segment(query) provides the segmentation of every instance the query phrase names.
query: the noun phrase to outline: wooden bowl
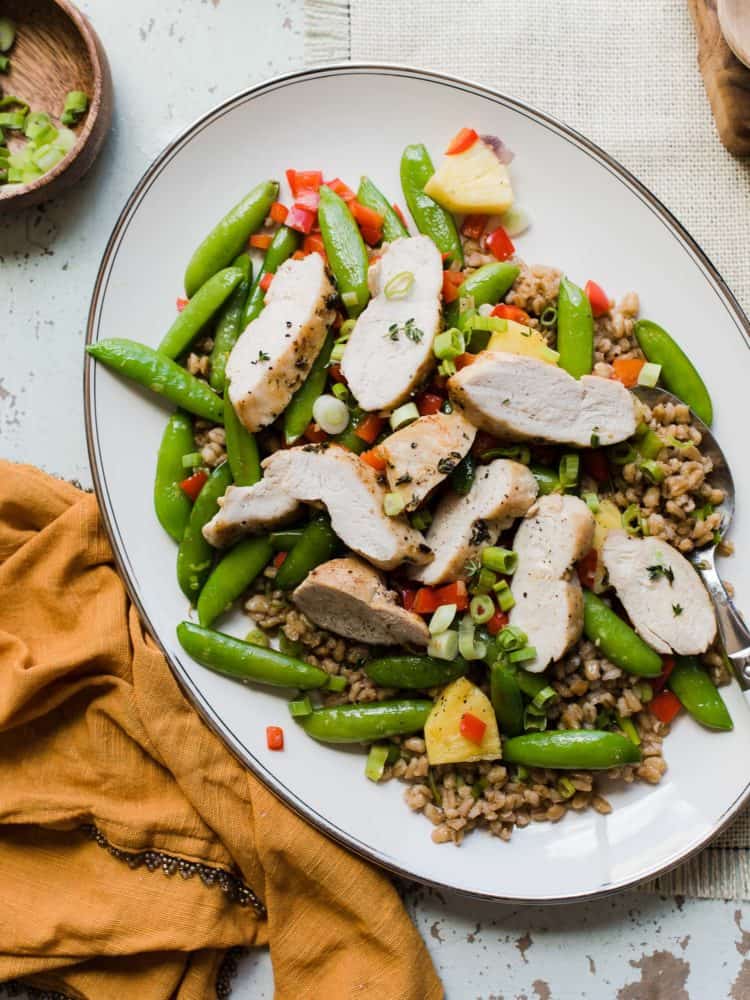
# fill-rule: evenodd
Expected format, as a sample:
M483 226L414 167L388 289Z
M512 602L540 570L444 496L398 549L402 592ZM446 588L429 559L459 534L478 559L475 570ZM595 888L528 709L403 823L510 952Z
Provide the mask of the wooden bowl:
M66 0L4 0L0 11L16 23L17 30L15 43L9 53L10 71L0 75L0 85L5 95L14 95L27 102L33 111L47 111L56 119L62 114L66 94L72 90L81 90L89 96L90 102L86 115L74 129L78 140L67 155L47 173L25 185L0 185L0 212L29 206L53 197L80 179L91 166L101 147L111 121L113 97L111 76L105 52L96 33L85 16ZM12 132L7 132L9 148L22 146L22 140L14 139Z

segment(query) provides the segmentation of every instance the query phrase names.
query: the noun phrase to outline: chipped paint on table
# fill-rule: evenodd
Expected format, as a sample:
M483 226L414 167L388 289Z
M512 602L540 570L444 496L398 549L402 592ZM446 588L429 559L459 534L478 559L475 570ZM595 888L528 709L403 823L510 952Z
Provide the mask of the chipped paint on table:
M4 362L0 371L0 455L35 463L52 472L90 485L83 427L81 365L87 306L101 254L122 205L147 164L177 132L220 100L261 79L302 66L302 0L167 0L156 6L151 0L88 0L80 5L94 22L107 49L115 81L116 103L113 129L98 163L79 188L51 204L0 220L0 284L4 308L2 332ZM750 906L729 902L694 900L632 893L597 902L558 908L496 906L402 884L403 897L434 958L450 1000L750 1000ZM268 953L255 951L242 960L233 995L238 999L271 1000L274 992ZM512 845L498 843L497 864L512 863ZM456 865L471 847L471 837L462 848L444 847Z

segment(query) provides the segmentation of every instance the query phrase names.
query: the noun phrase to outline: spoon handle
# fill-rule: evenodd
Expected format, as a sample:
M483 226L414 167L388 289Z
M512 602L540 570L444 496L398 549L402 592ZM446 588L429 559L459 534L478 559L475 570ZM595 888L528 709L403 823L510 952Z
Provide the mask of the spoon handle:
M721 639L725 650L734 667L740 686L745 690L750 690L750 632L732 599L728 595L716 569L712 552L706 554L697 567L712 599L717 618Z

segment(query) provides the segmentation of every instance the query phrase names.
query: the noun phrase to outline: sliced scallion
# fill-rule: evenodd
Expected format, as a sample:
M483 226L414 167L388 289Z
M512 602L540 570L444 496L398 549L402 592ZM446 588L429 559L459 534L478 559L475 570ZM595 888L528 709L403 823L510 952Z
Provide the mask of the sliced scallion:
M335 363L341 362L343 359L346 347L346 343L340 341L336 341L331 351L330 360Z
M547 727L547 718L546 713L534 709L533 705L527 705L524 714L523 726L525 731L545 731Z
M484 461L489 461L498 458L510 458L515 460L522 464L528 465L530 461L530 451L527 446L519 445L513 445L509 446L501 446L490 449L482 453L479 457Z
M377 782L382 778L387 762L389 750L388 746L380 745L375 744L371 747L366 760L365 773L366 777L372 781Z
M427 648L428 655L439 659L452 661L456 658L458 651L458 635L456 631L448 630L432 637Z
M202 455L198 452L193 452L182 456L182 467L186 469L198 467L202 464Z
M610 447L608 456L611 462L616 465L621 466L632 463L637 460L638 454L633 446L627 442L623 442Z
M662 466L657 461L647 459L639 462L639 467L648 480L654 484L660 484L665 478L665 472Z
M635 536L642 534L642 520L639 506L636 504L631 504L621 513L621 522L622 526L628 535Z
M512 663L521 663L530 661L536 659L537 653L536 648L532 646L525 646L520 649L515 650L509 653L509 661Z
M342 433L348 425L350 417L349 410L344 402L332 395L323 394L316 399L313 405L312 415L315 421L325 433L333 435Z
M536 694L532 700L532 703L536 708L543 709L547 704L556 699L557 696L555 690L549 685L547 685Z
M646 428L645 432L640 437L638 444L638 449L641 455L647 459L655 459L659 453L666 445L659 435L650 428Z
M38 168L44 172L48 171L64 158L65 154L62 150L51 144L46 144L35 151L32 155L32 161Z
M23 111L5 111L0 113L0 127L12 130L23 130L27 113Z
M506 625L497 636L499 647L505 652L509 652L523 648L527 644L528 638L526 634L518 626Z
M9 17L5 16L0 17L0 52L4 53L10 50L14 43L16 34L16 25Z
M390 492L385 495L383 502L383 510L387 517L394 517L400 515L403 511L406 505L406 501L400 493L394 492Z
M431 635L435 636L447 630L453 622L457 611L457 605L454 603L439 606L431 617L428 627Z
M339 332L338 341L345 342L348 340L356 325L356 319L346 319L341 325Z
M344 305L348 307L355 306L359 304L358 296L356 291L350 291L342 294L341 298Z
M568 453L561 456L559 464L559 469L558 473L561 484L565 490L571 489L575 488L578 482L580 470L580 459L578 454L574 453Z
M326 688L329 692L339 693L347 687L348 682L345 676L338 674L333 674L328 677Z
M549 329L554 327L557 321L557 309L553 306L548 306L542 313L539 320L541 326L546 329Z
M64 126L75 125L85 113L89 104L89 97L85 92L79 91L71 91L66 94L63 112L60 120Z
M636 727L630 717L623 717L616 713L615 719L617 726L632 743L638 747L641 743L641 739Z
M395 409L391 415L390 420L390 424L393 432L409 424L420 417L419 411L415 403L409 402Z
M647 361L642 367L637 380L637 384L641 386L651 387L655 387L659 380L661 373L661 365Z
M441 360L452 360L465 352L466 346L465 338L461 331L455 328L443 331L436 336L433 345L433 351L436 357Z
M442 376L449 377L455 374L457 370L455 362L450 359L444 359L438 367L438 373Z
M334 396L338 399L345 402L349 399L349 391L346 385L338 382L333 385L331 390Z
M411 515L410 520L411 526L416 530L421 531L425 531L432 522L432 515L429 510L423 509L415 512Z
M313 708L309 695L302 698L293 700L289 702L289 710L292 717L299 718L312 714Z
M6 56L0 53L0 72L4 73L8 71L10 64L10 59Z
M458 650L462 657L467 660L479 660L483 658L486 653L486 643L475 640L475 626L471 616L467 614L463 616L459 623L458 636Z
M413 272L406 270L393 276L386 284L384 288L385 297L390 300L396 300L405 298L409 293L414 283L415 278Z
M494 603L488 595L477 595L470 601L469 611L472 621L477 624L483 624L491 619L495 611Z
M508 326L508 321L504 318L492 316L474 315L470 320L470 325L471 329L491 332L507 332Z
M597 514L600 508L600 503L598 495L592 492L586 492L581 495L581 497L587 505L593 514Z
M574 796L576 792L576 788L570 778L564 776L557 780L557 790L561 797L566 800Z
M497 577L495 573L485 567L482 567L471 587L471 592L478 595L487 594L492 591L497 581Z
M507 612L515 606L515 599L509 586L506 580L502 580L497 583L493 589L495 593L498 605L502 611Z
M270 641L268 635L259 628L255 628L248 632L245 637L245 641L255 646L266 648L270 647Z
M507 575L512 575L516 570L518 563L518 555L514 551L498 546L487 546L482 550L481 557L483 566L495 572Z

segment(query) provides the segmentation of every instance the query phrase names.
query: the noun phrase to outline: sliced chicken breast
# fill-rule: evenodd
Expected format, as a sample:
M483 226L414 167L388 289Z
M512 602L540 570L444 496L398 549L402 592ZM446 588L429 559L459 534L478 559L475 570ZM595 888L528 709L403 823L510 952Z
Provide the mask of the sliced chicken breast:
M229 486L224 495L219 501L220 511L203 527L203 535L213 547L224 548L243 536L256 534L291 523L301 510L297 500L281 490L266 478L251 486Z
M702 653L709 647L716 635L716 621L710 598L693 566L679 551L664 541L653 537L640 538L630 537L624 532L615 531L608 535L602 551L602 559L612 584L635 629L652 648L663 654L675 653L685 655Z
M440 300L443 268L440 252L428 236L397 238L384 251L381 258L370 268L368 280L372 298L358 319L344 352L341 368L351 390L362 408L368 411L393 408L405 401L413 388L424 379L435 362L432 349L434 337L440 326Z
M302 260L288 260L280 266L266 295L265 306L260 315L250 323L238 340L229 357L226 368L230 399L240 420L249 431L254 432L272 423L283 411L306 377L313 362L322 347L328 327L334 316L327 303L335 293L327 277L323 260L319 254L310 254Z
M386 438L379 446L380 453L386 462L386 475L391 491L401 494L407 502L406 509L411 511L417 508L427 496L459 463L468 452L475 438L476 430L465 418L457 408L451 414L439 413L424 416Z
M448 383L449 393L464 409L466 417L477 427L507 440L534 440L588 447L593 444L608 445L625 440L635 432L636 421L633 397L620 382L591 375L576 380L562 369L533 358L502 352L479 353L477 361L451 376Z
M357 557L348 557L329 561L315 568L293 593L293 601L308 618L316 624L337 634L359 642L389 645L400 644L427 645L430 637L426 624L420 616L401 607L394 592L387 589L380 573Z
M524 515L535 500L538 487L535 479L526 466L506 459L499 459L479 468L470 492L464 496L449 493L439 502L425 539L435 555L433 561L410 572L412 577L427 585L468 578L467 563L478 555L481 548L494 543L502 531L511 525L513 520Z
M510 623L527 633L529 644L537 650L536 659L522 664L525 669L534 673L543 671L550 662L557 660L580 638L583 626L583 602L580 582L573 571L574 564L588 552L593 542L595 521L587 505L576 496L553 494L541 498L517 530L513 548L518 556L518 565L512 581L512 591L516 602L510 613Z

